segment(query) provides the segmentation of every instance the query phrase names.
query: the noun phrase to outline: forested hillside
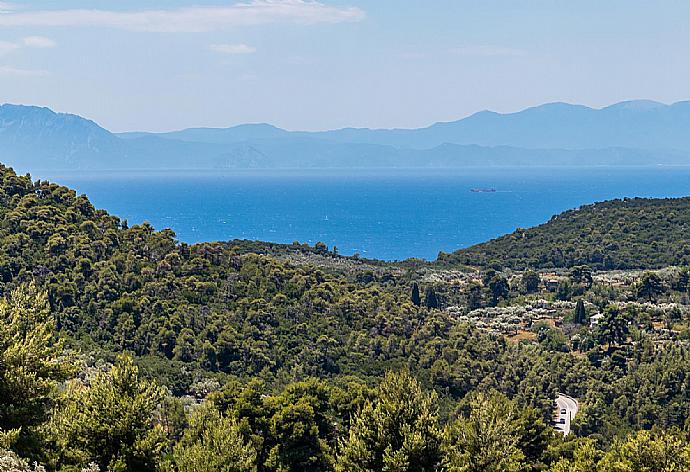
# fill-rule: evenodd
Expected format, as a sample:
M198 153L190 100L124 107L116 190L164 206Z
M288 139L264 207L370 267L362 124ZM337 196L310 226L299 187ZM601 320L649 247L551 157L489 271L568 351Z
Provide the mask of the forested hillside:
M687 265L690 261L690 198L670 199L651 199L634 198L609 201L589 205L554 216L549 222L530 229L519 229L511 234L449 254L441 254L439 260L444 262L483 266L491 265L515 268L563 268L586 264L598 269L658 268L671 265Z
M550 292L537 272L445 271L423 264L394 265L338 257L324 246L291 248L243 242L183 244L169 230L157 231L148 224L132 225L93 207L87 198L51 182L34 182L2 166L0 178L0 458L9 470L120 471L349 471L688 470L690 455L686 420L690 415L690 340L687 268L627 277L613 283L583 266L561 275L558 291ZM580 399L581 410L573 424L573 433L565 438L550 425L557 391ZM604 204L616 212L618 225L648 212L643 202ZM678 208L671 221L682 221L683 200L665 202ZM602 315L598 326L587 322L596 312ZM670 251L671 235L663 238Z

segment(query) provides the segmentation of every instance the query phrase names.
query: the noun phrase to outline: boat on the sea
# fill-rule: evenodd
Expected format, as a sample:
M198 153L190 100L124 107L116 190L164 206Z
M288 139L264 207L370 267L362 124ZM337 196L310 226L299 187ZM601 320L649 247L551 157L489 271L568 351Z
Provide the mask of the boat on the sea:
M496 192L496 189L494 188L473 188L469 191L476 193L492 193Z

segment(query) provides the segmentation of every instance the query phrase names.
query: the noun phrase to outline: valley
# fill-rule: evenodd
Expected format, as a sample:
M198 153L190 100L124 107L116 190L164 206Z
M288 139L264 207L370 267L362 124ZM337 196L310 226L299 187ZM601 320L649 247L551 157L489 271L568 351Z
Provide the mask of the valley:
M0 0L0 472L690 472L690 2L609 1L239 0Z
M22 455L61 467L89 465L82 456L106 468L112 456L128 463L140 460L185 464L194 449L193 422L203 421L237 441L215 455L250 453L245 459L260 470L275 470L275 464L307 470L348 470L361 447L371 448L373 461L383 460L376 442L358 443L371 433L372 415L383 418L384 435L411 394L409 428L422 428L418 421L430 421L424 440L429 447L419 460L445 461L474 447L454 439L478 421L498 421L497 430L482 429L482 435L496 434L490 454L509 454L506 464L553 468L574 460L566 450L597 445L613 462L619 448L646 435L654 424L653 442L674 439L689 413L685 387L690 370L688 265L668 263L676 248L684 247L686 199L640 199L607 202L554 217L559 229L551 234L552 223L533 229L543 238L564 235L563 228L577 230L582 212L601 211L613 224L604 236L619 243L603 252L613 260L626 261L623 268L606 269L585 256L600 251L594 240L573 238L564 263L524 268L513 256L492 258L490 263L470 263L475 247L432 262L411 259L395 263L338 255L325 245L279 244L240 240L189 245L177 241L172 230L157 231L147 223L133 225L96 208L86 198L63 186L18 175L3 167L0 220L0 271L6 323L0 338L9 346L0 365L21 366L9 356L23 322L13 313L44 313L28 321L34 333L53 333L30 341L25 346L42 346L45 366L38 374L42 386L60 383L72 393L58 402L50 387L36 390L51 419L47 424L31 394L20 393L23 384L2 384L11 403L0 403L3 431L14 431L13 445ZM107 391L111 401L137 405L136 441L148 440L151 448L132 453L124 447L131 440L105 428L109 415L93 417L85 409L102 401ZM571 435L557 437L551 424L555 398L560 393L578 399L579 411L569 424ZM650 228L666 225L655 251L631 260L624 255L649 235L636 226L642 214ZM99 429L116 448L103 454L84 427ZM537 261L549 242L520 251L521 258ZM17 416L17 398L26 398L28 416ZM510 437L517 442L502 447L498 437ZM116 382L123 374L132 377L124 386ZM37 441L44 443L40 450L30 448ZM185 420L188 409L197 415Z

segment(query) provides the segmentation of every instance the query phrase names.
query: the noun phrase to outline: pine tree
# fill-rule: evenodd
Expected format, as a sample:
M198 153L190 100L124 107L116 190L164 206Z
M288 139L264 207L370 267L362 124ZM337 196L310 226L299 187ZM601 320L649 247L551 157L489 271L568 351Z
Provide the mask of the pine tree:
M690 285L690 269L685 268L680 271L676 285L677 291L682 292L687 292Z
M582 285L587 289L591 289L593 282L593 276L591 268L588 266L576 266L570 271L570 276L574 283Z
M223 416L214 408L206 404L197 408L190 417L189 426L181 440L174 450L174 461L179 472L253 472L257 470L256 461L256 452L252 444L246 441L242 434L241 427L235 419Z
M154 420L154 414L164 395L163 390L151 381L142 379L131 357L120 356L110 372L97 374L88 387L75 380L69 384L65 397L65 405L56 414L49 426L49 434L57 451L56 463L63 465L84 466L94 461L103 471L147 471L156 469L166 443L165 433Z
M632 434L625 440L616 441L600 462L597 469L606 472L613 472L625 470L636 471L685 471L690 470L690 446L682 433L676 430L665 431L661 430L647 431L643 430Z
M20 287L11 292L8 297L0 302L0 442L4 442L21 455L31 456L35 451L30 451L36 427L47 420L47 415L53 404L54 393L58 382L66 379L71 375L73 368L70 358L63 355L61 342L56 338L56 321L51 312L47 294L39 290L32 283Z
M650 272L646 272L642 277L638 285L638 297L645 298L649 301L655 301L658 295L662 294L664 290L661 278L656 273Z
M444 436L444 470L451 472L496 472L525 470L525 455L520 448L522 427L521 414L515 403L499 393L492 394L479 394L471 400L469 416L460 418L447 427Z
M617 307L613 306L608 306L604 312L604 316L598 323L596 331L597 339L603 344L608 344L609 352L612 348L613 344L617 343L621 343L626 340L629 333L628 321L626 317L621 313Z
M603 454L603 452L596 447L596 440L588 438L579 438L575 444L572 459L561 458L558 462L554 463L548 471L551 472L590 472L598 470L597 466Z
M539 288L541 281L539 274L531 270L524 273L522 277L522 283L524 291L529 294L536 292Z
M270 439L266 441L271 448L265 465L271 470L299 471L306 470L315 472L332 470L332 456L331 449L324 438L333 436L334 432L333 418L330 413L330 393L324 382L314 379L289 385L282 394L275 397L270 402L272 413L269 429Z
M479 284L475 283L470 283L467 294L468 306L469 310L474 310L482 307L483 303L483 297L482 288Z
M418 382L408 373L387 373L376 392L374 400L366 403L362 410L354 417L348 435L341 444L341 452L337 459L336 472L373 472L388 471L411 472L429 472L437 470L441 459L440 443L441 435L438 425L438 414L435 394L423 392Z
M510 294L510 288L508 282L504 276L498 275L494 275L491 279L488 284L491 294L491 301L494 306L498 304L501 299L507 299Z

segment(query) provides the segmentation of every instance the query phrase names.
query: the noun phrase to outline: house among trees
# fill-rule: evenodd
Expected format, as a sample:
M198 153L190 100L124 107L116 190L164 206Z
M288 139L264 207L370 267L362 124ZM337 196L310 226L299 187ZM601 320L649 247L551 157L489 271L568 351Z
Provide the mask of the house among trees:
M598 313L590 317L590 328L593 328L597 326L602 318L604 318L604 314L600 313Z
M546 289L553 292L557 290L559 285L560 285L560 280L553 278L549 279L548 279L544 282Z

